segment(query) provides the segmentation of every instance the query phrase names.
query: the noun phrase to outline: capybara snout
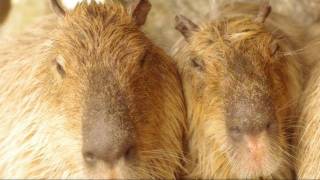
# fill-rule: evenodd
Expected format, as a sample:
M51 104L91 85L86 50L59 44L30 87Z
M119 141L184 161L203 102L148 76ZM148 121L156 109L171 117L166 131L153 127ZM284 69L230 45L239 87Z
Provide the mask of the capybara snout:
M103 110L94 111L87 116L83 120L83 128L82 126L83 142L82 153L87 164L94 164L98 161L106 161L104 162L111 165L118 162L122 157L126 161L132 159L135 155L134 151L135 147L135 130L132 122L128 119L127 115L122 115L127 113L115 113L120 115L109 115L108 111L112 111L107 108L103 108Z
M129 106L134 103L129 101L128 92L123 92L117 83L111 83L117 80L115 78L108 82L103 86L99 87L93 84L93 88L89 90L88 97L86 97L82 119L83 149L82 149L84 158L86 162L93 163L97 161L104 161L108 164L115 164L119 159L123 158L128 161L129 157L129 153L132 158L135 147L136 136L134 124L134 120L131 116ZM106 79L113 76L108 73Z

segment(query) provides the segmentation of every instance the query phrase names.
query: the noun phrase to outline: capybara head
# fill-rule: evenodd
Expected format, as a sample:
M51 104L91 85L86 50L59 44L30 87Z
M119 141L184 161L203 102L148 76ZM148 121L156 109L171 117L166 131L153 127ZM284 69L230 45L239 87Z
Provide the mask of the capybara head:
M65 126L67 132L82 132L81 151L73 155L82 159L84 166L76 165L84 169L85 174L92 178L174 178L179 167L182 154L182 136L184 112L182 91L176 68L171 59L165 55L163 51L156 47L152 43L138 28L144 23L151 6L147 0L137 0L129 5L128 12L120 3L98 4L93 2L89 4L81 3L72 12L66 12L53 0L52 2L53 8L60 16L59 25L53 35L53 49L51 53L52 61L51 75L52 94L54 98L51 103L55 107L61 108L66 119Z
M281 53L286 42L282 40L279 32L273 34L264 23L271 9L269 5L263 5L255 18L248 16L235 16L227 18L221 18L199 26L183 16L176 16L177 28L185 38L186 42L177 55L179 67L182 75L189 120L190 156L196 156L196 166L190 173L191 175L206 178L218 177L222 178L244 178L275 177L279 174L290 172L287 168L289 161L287 137L285 125L290 112L289 103L292 99L288 87L292 80L289 72L293 69L285 56Z

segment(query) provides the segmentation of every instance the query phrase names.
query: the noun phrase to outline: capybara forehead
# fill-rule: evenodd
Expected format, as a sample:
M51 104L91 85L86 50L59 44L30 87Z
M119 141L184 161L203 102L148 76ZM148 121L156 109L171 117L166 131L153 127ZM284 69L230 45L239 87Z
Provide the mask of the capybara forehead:
M67 67L79 70L82 68L93 69L92 67L103 69L106 71L109 69L124 71L127 69L133 69L134 66L138 66L140 61L146 53L147 49L151 46L150 42L134 23L126 11L120 4L114 3L112 6L92 3L89 5L82 3L72 12L62 19L60 25L57 29L55 40L55 45L56 53L63 55Z
M251 18L243 17L234 17L236 18L224 19L215 21L202 25L197 32L193 33L190 42L191 49L196 52L201 56L206 57L214 57L218 59L223 59L230 54L247 54L253 57L257 56L264 57L264 61L270 61L270 53L269 48L270 44L275 38L264 26L255 22Z
M93 1L94 2L89 3L83 2L78 4L72 11L68 12L65 20L68 21L73 21L76 19L79 21L83 21L94 20L89 23L98 23L99 20L105 24L116 24L120 25L123 24L127 25L133 22L132 18L129 14L126 9L121 3L117 2L111 2L103 4L99 4Z

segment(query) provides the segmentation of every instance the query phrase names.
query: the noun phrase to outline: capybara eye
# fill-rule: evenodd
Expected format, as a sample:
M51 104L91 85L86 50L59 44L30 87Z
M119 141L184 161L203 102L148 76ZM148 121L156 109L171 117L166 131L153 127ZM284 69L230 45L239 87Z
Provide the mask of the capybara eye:
M271 127L271 122L269 122L266 126L267 129L270 129Z
M203 66L202 62L198 59L197 58L193 58L192 60L191 58L191 63L192 67L193 67L201 71L203 71Z
M64 71L63 67L58 63L55 65L57 66L57 70L59 73L60 74L63 76L65 72Z
M276 126L277 125L273 122L269 122L266 126L266 129L269 130L274 130Z
M140 66L143 67L146 62L147 58L148 51L147 53L146 51L145 53L140 60Z
M65 76L64 61L64 59L63 58L59 56L60 57L57 57L55 62L56 68L59 74L63 77Z

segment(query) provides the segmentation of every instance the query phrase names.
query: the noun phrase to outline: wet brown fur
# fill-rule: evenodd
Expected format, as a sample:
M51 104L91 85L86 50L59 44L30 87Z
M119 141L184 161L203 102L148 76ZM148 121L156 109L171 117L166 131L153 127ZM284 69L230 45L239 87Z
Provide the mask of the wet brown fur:
M120 4L100 5L94 3L87 5L83 3L74 10L61 19L50 17L44 18L31 29L15 39L2 43L0 50L0 133L0 178L158 178L173 179L181 166L182 152L182 138L185 114L182 91L177 71L171 59L160 49L153 45L151 41L140 31L132 18ZM127 162L121 162L112 168L101 162L94 168L87 167L83 161L81 151L82 141L82 122L95 121L96 110L104 112L109 119L132 123L135 134L134 140L137 145L137 155L135 161ZM59 74L55 60L59 55L63 57L65 73Z
M187 42L179 42L174 50L182 77L188 113L188 127L189 151L187 165L189 171L188 178L216 178L220 179L229 178L271 178L289 179L293 178L292 170L293 152L290 142L293 135L291 130L296 124L296 106L302 90L303 76L301 64L304 58L296 52L303 44L300 38L302 30L295 26L293 22L282 16L272 12L264 24L256 22L254 18L260 7L254 4L237 3L233 6L227 6L223 9L220 18L203 23L198 30L194 31ZM241 127L246 127L245 123L240 124L234 117L230 116L230 111L239 111L239 109L245 111L241 113L256 119L250 122L249 127L264 126L257 115L276 111L276 133L265 136L266 150L266 158L268 159L258 174L251 174L244 169L250 161L245 159L245 156L239 153L237 158L232 157L235 151L246 152L244 148L231 142L227 131L228 123L237 124ZM272 45L275 41L279 47L274 55ZM250 106L237 106L242 101L249 102Z

